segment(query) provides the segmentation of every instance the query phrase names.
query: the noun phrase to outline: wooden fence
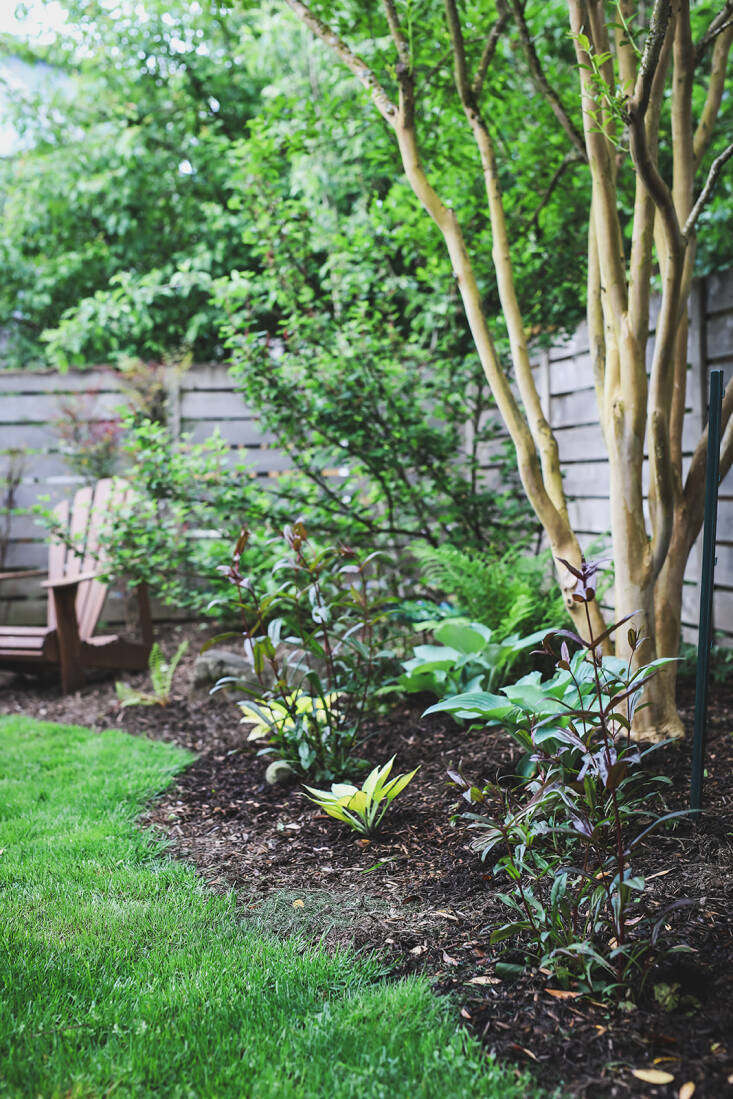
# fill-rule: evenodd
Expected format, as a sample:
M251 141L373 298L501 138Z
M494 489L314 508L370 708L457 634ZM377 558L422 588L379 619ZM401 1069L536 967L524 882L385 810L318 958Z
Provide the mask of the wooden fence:
M3 484L8 464L22 462L22 474L15 499L17 507L29 507L45 494L54 502L71 493L77 480L64 460L56 426L64 399L92 394L92 420L100 421L114 414L121 401L119 376L111 369L80 373L0 373L0 550L3 546ZM581 326L571 340L539 355L535 367L538 387L546 414L556 434L573 522L584 547L604 539L609 527L608 466L598 422L586 327ZM274 440L261 432L254 414L235 391L225 366L197 366L180 376L171 372L167 378L169 422L176 433L189 432L195 441L203 441L217 428L232 448L245 456L259 477L275 476L289 465L287 456L276 448ZM685 472L692 450L705 422L709 369L722 367L726 383L733 373L733 270L695 282L691 299L688 400L684 440ZM733 645L733 471L720 487L714 622L726 642ZM13 517L5 540L6 552L0 568L10 569L43 567L46 555L43 531L30 516ZM36 585L18 581L3 585L11 599L0 605L6 621L14 623L40 622L45 609ZM685 584L683 617L684 637L695 640L698 609L699 552L696 546L690 557ZM109 621L117 621L120 611L112 604L108 609ZM491 447L485 455L487 468L491 463Z
M0 372L0 550L4 550L0 570L44 568L47 557L45 530L32 515L21 514L4 523L3 509L10 469L20 475L13 503L17 509L27 509L46 496L52 505L73 493L81 478L73 473L64 455L58 428L65 402L76 402L77 412L86 423L99 425L116 417L125 403L118 374L112 369L65 373ZM290 465L287 456L273 445L273 438L262 432L253 413L233 388L227 369L222 365L199 365L181 375L171 370L166 379L169 424L176 434L188 433L196 443L208 438L216 427L230 447L261 477L273 476ZM34 624L44 621L45 603L35 580L4 581L0 597L0 624ZM104 618L111 624L122 620L122 604L118 593L111 591Z

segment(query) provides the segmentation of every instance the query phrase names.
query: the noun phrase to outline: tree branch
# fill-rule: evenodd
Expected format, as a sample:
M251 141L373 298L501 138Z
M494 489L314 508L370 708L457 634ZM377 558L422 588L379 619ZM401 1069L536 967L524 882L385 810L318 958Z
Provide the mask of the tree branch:
M669 0L656 0L648 37L644 50L634 95L628 104L628 118L631 154L636 169L654 201L664 227L671 256L681 251L683 242L671 192L661 176L649 149L645 120L656 72L659 65L666 35L670 26L671 8Z
M497 5L499 9L499 15L487 38L471 89L474 98L478 100L483 89L483 85L499 41L509 18L509 12L505 5L505 0L501 0Z
M650 22L649 30L643 51L633 99L639 114L643 117L646 112L653 81L668 28L672 13L670 0L656 0Z
M400 65L407 69L411 69L411 61L408 42L400 24L394 4L394 0L382 0L391 35L397 51Z
M585 156L581 157L576 150L571 150L565 154L559 166L554 173L539 203L533 212L529 222L530 226L537 226L539 215L549 201L554 191L567 169L581 163L587 163L587 159Z
M593 187L592 210L595 222L596 241L600 265L600 280L605 292L605 299L616 330L617 343L620 338L620 325L628 307L623 240L619 218L614 166L611 160L609 141L605 134L601 133L595 121L598 106L595 87L592 78L590 53L581 46L579 36L584 35L591 39L591 20L587 0L569 0L570 28L574 39L580 79L585 140ZM596 48L591 40L590 51Z
M701 37L695 47L695 66L699 64L711 43L722 33L730 27L733 19L733 0L726 0L723 8L714 18L705 32Z
M693 149L695 165L699 166L709 146L718 116L725 87L725 81L729 55L733 38L733 24L716 40L712 58L709 84L705 102L694 137Z
M710 168L707 179L699 196L686 222L682 232L683 237L687 240L694 229L696 223L705 206L710 199L723 167L733 154L733 144L731 144L714 160Z
M372 71L366 63L354 53L335 31L319 18L300 0L285 0L301 21L305 23L314 34L335 53L369 93L379 112L392 127L396 125L397 108L392 102Z
M519 0L510 0L519 32L519 37L529 68L532 79L538 89L548 102L555 116L584 162L587 163L587 154L583 137L565 109L558 94L551 86L544 72L527 24L523 7Z

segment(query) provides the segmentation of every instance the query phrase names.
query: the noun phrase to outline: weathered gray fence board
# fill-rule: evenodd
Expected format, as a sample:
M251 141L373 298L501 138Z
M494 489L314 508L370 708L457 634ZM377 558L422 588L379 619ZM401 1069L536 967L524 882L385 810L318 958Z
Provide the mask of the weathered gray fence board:
M52 424L63 417L63 402L77 395L24 393L0 396L0 425L25 423ZM122 395L117 391L107 391L90 398L89 405L82 419L86 422L99 422L116 418L123 401Z
M550 404L550 423L553 428L579 426L585 424L592 424L597 431L598 409L595 389L583 388L571 393L551 397Z
M4 394L35 393L46 395L50 393L65 394L120 389L119 376L111 370L93 370L81 372L70 372L63 374L51 371L33 372L8 372L0 371L0 399Z
M248 418L257 426L257 417L237 396L222 388L215 390L205 390L201 389L181 391L181 415L184 421L199 420L227 420L231 419L244 420Z

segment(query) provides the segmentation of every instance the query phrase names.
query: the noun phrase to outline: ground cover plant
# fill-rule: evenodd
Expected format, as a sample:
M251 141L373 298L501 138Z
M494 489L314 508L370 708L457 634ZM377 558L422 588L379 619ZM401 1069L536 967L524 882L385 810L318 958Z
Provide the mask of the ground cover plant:
M394 772L420 771L390 807L378 833L367 841L317 808L293 787L269 786L264 782L265 760L259 760L233 715L231 703L188 692L193 663L207 631L195 626L161 627L160 644L171 653L186 635L192 642L177 671L169 707L118 708L113 678L92 683L76 695L60 696L57 686L0 677L0 711L66 722L87 722L99 731L117 725L191 748L199 756L150 807L147 820L166 832L178 857L194 862L207 882L219 891L237 888L243 916L282 935L298 935L310 942L380 951L399 974L421 973L450 998L451 1010L489 1049L570 1099L675 1099L685 1083L695 1083L695 1099L720 1099L730 1091L733 963L733 737L733 691L730 684L712 684L703 815L698 823L682 817L675 832L653 832L639 843L634 870L645 878L649 911L659 916L680 896L696 902L668 913L661 931L667 942L685 942L693 952L651 972L637 1004L585 996L525 963L522 951L506 956L503 943L490 944L491 932L508 920L488 867L470 847L471 834L449 819L467 806L447 780L447 770L456 769L506 790L522 751L508 735L461 728L447 715L420 716L428 699L409 698L387 713L371 715L365 727L369 759L382 763L395 755ZM660 747L658 769L671 779L664 796L671 810L687 807L689 794L690 743ZM694 698L687 692L678 698L688 731L692 728ZM666 1072L675 1082L653 1087L635 1073ZM132 686L146 687L146 673L129 677ZM497 972L498 962L507 963L510 973Z
M192 756L178 748L112 731L98 734L17 716L0 719L3 771L0 783L0 893L3 994L0 1003L0 1096L30 1095L211 1096L312 1096L421 1097L490 1095L510 1099L540 1092L484 1057L477 1042L458 1032L424 980L381 982L385 970L378 958L308 947L301 937L275 941L261 926L243 925L234 894L214 895L189 867L166 858L160 840L138 830L133 821L146 799L163 789Z

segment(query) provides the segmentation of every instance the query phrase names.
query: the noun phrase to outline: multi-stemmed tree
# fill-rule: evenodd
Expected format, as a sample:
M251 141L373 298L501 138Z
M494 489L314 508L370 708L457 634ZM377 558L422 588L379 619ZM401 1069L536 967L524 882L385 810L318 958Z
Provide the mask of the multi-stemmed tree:
M682 581L688 555L702 524L707 439L703 432L683 478L682 447L687 358L687 309L699 226L725 162L733 155L724 85L733 34L733 5L657 0L653 5L625 0L570 0L532 5L526 0L376 0L366 5L345 0L285 0L292 10L359 80L396 139L404 172L418 200L443 235L478 356L516 450L523 487L557 558L578 563L582 552L569 518L556 440L544 414L531 369L527 327L517 291L515 246L506 215L504 184L528 162L527 146L540 158L545 135L531 124L551 117L567 144L548 189L557 210L563 184L580 165L589 175L587 210L587 313L600 423L608 453L617 618L639 609L648 639L642 658L677 655L680 637ZM460 214L462 193L472 182L482 180L491 228L491 258L508 339L514 386L492 336L479 283L489 257L470 248ZM637 717L637 732L653 736L681 735L672 667L647 687L647 706ZM503 93L495 74L506 74L508 61L527 67L525 123L511 135L496 127L494 106ZM463 158L454 176L422 155L427 146L436 157L436 138L449 137L460 114L476 146L473 162ZM733 460L733 381L724 393L721 477ZM558 575L569 609L582 631L584 607L573 602L574 577L558 560ZM659 284L661 301L647 374L650 298ZM649 460L649 522L645 520L642 469L646 452ZM555 218L555 249L563 249L563 218ZM599 606L592 603L595 635L603 632ZM450 95L444 76L452 71Z

